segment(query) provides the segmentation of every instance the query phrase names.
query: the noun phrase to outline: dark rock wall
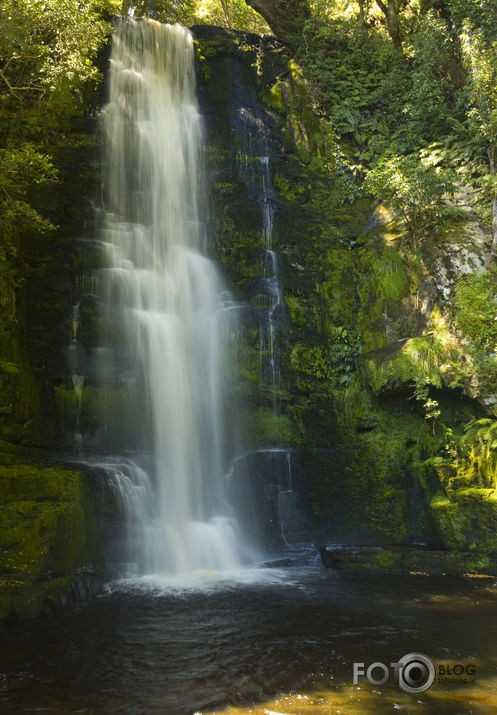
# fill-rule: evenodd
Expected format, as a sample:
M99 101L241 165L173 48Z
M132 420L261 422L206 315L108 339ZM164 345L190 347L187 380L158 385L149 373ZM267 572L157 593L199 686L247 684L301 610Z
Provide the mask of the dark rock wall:
M351 316L358 303L353 277L350 243L367 222L369 207L362 202L352 203L340 178L323 168L309 138L320 131L320 122L305 101L305 88L293 77L290 59L274 40L250 36L233 38L212 28L196 28L201 103L207 125L207 154L212 190L214 248L236 299L243 301L253 313L240 313L245 323L234 349L240 372L241 413L246 427L243 449L305 446L308 452L297 472L305 477L296 488L305 504L307 538L367 542L436 541L428 505L417 484L412 465L416 450L405 445L422 422L413 412L412 405L395 403L381 415L388 422L376 438L377 419L372 410L364 410L362 433L358 436L344 424L343 404L337 407L336 397L343 399L347 385L336 384L336 375L306 376L297 361L299 349L305 353L311 374L324 349L328 348L335 325L351 327ZM273 246L279 257L280 281L286 299L277 330L281 369L278 408L275 412L270 388L260 369L260 331L265 329L262 320L257 321L259 284L261 273L261 210L257 171L263 152L269 157L274 215ZM261 457L253 481L257 492L270 490L272 475L271 460L266 464L266 487L261 487ZM332 307L320 291L333 293ZM343 265L328 259L333 250ZM249 491L250 476L240 478ZM390 448L380 443L384 438L390 440Z
M490 523L494 497L467 470L475 449L465 435L465 425L482 417L482 401L460 370L468 362L452 324L450 294L461 270L477 269L485 239L474 228L471 218L462 217L447 229L447 236L427 240L424 254L400 242L401 222L385 207L375 207L361 192L347 165L354 152L347 137L339 137L314 105L313 90L298 67L274 39L239 34L234 36L210 27L193 28L197 45L199 92L207 126L207 164L211 177L213 247L236 299L245 305L233 352L239 375L238 390L244 433L235 451L239 454L259 450L256 457L245 457L232 474L233 492L241 501L254 485L253 510L270 543L282 537L270 525L272 490L286 491L274 476L274 456L266 450L277 447L291 449L296 461L297 520L306 526L293 529L291 538L366 543L442 546L466 553L471 567L487 568L496 549L482 526L470 538L469 511L481 509L484 523ZM275 327L280 371L276 400L261 369L260 331L264 329L264 304L260 296L261 260L261 153L269 157L271 203L274 216L272 243L278 256L279 280L285 299ZM457 494L463 485L445 478L450 471L465 474L464 488L476 488L476 494ZM478 448L480 466L488 447ZM473 438L488 441L481 428Z
M39 185L29 198L33 207L57 227L52 231L26 232L20 228L2 242L2 279L0 283L0 352L0 506L2 510L2 525L0 529L0 618L28 618L82 599L100 587L103 570L103 548L101 536L101 484L98 476L83 468L63 467L57 460L73 455L74 409L68 421L58 393L74 394L67 354L72 335L73 307L78 298L80 277L96 264L89 240L95 237L95 206L100 190L100 141L96 114L103 101L102 88L92 95L89 116L73 116L54 138L53 161L58 170L58 183Z

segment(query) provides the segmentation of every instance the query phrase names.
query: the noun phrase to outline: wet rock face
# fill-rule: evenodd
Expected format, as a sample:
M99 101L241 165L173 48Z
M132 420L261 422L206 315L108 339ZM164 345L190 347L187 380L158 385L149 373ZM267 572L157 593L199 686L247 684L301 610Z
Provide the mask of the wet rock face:
M2 347L3 356L9 354L12 376L6 383L5 396L9 395L11 407L0 414L0 435L7 440L27 445L52 449L65 446L54 391L57 386L69 385L70 379L65 350L71 339L71 315L77 292L77 277L95 261L84 239L93 237L95 217L95 199L98 195L100 178L99 139L96 121L92 118L75 118L68 133L67 147L60 148L54 160L59 170L59 182L55 185L40 187L31 199L38 212L53 221L57 228L46 235L26 234L19 237L19 260L16 266L17 278L15 289L15 335L11 335L7 353ZM4 297L6 286L0 286L0 294Z
M490 239L462 205L462 213L441 236L426 237L422 257L402 241L402 221L384 206L375 207L364 197L350 196L338 173L322 168L323 141L328 152L335 144L312 110L312 94L278 43L253 36L230 36L213 28L195 28L201 108L206 118L206 155L212 190L212 246L229 281L233 300L244 306L235 348L240 376L238 395L242 400L247 432L237 453L256 451L233 467L233 500L249 498L255 523L263 541L275 544L312 536L349 543L420 544L438 547L447 542L449 507L435 498L447 491L443 480L429 464L423 472L415 466L438 454L442 460L453 458L467 422L481 416L480 404L493 410L491 382L481 369L478 375L454 326L455 289L459 282L485 265ZM260 370L260 337L274 293L263 272L264 200L271 211L272 249L277 255L282 309L273 310L281 366L277 406ZM277 447L312 448L316 455L302 466L302 484L284 490L273 462L281 457L261 457L265 450ZM424 407L436 403L441 414L434 420ZM461 467L469 457L464 443L457 458ZM474 549L489 550L479 531ZM416 386L428 385L425 399L415 393ZM282 536L283 511L289 526ZM339 150L347 151L346 137Z
M227 479L227 495L246 535L247 540L255 541L261 550L292 550L303 544L339 543L347 545L406 544L436 547L441 545L426 496L415 474L405 473L401 490L398 484L388 485L378 478L375 485L367 473L354 475L349 468L354 456L343 446L330 450L302 449L261 449L244 454L235 460ZM395 497L396 504L394 509L386 498L387 494ZM358 489L359 485L370 490L367 495Z
M305 474L297 463L297 455L291 450L273 448L275 449L262 449L242 455L234 461L231 471L227 478L227 494L247 539L258 546L263 553L267 548L280 550L288 546L302 542L312 542L318 527L310 506Z
M234 349L239 377L237 397L241 402L245 434L239 439L237 453L252 452L233 464L231 499L250 502L247 531L259 534L261 543L274 545L316 539L383 541L433 539L427 505L419 498L408 474L408 454L400 444L409 438L411 415L403 424L389 456L377 463L376 450L385 451L385 438L377 416L360 407L359 420L350 413L353 422L362 424L360 437L339 424L350 411L336 400L344 398L341 380L352 365L355 343L348 345L348 331L340 333L331 359L327 357L337 324L362 321L371 335L370 344L385 344L385 309L394 320L408 310L401 302L408 285L406 272L391 249L387 257L393 267L385 277L388 307L376 293L372 311L369 292L382 290L368 276L382 262L375 242L380 243L377 224L370 226L374 266L366 265L365 250L355 254L351 243L368 226L373 207L362 202L344 207L334 177L325 173L314 155L322 127L312 112L309 95L292 73L288 56L274 40L245 36L234 37L213 28L194 28L198 52L198 77L201 108L206 120L206 157L213 202L212 223L213 248L226 275L239 319ZM289 490L282 482L286 457L280 457L289 446L298 466L295 485ZM279 371L276 380L262 367L272 344L263 337L272 326ZM365 306L358 306L358 286L354 282L362 269L365 273L359 287ZM328 370L326 360L335 360L339 366ZM310 448L307 458L299 455L299 448Z

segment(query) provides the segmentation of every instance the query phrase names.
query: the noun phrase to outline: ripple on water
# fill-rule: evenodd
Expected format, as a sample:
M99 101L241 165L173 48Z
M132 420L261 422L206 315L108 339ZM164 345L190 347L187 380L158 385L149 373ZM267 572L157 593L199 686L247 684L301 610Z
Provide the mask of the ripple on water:
M438 713L496 713L497 622L489 617L488 606L496 600L485 588L463 580L408 577L362 576L319 569L256 569L219 573L203 571L175 579L152 576L111 583L108 594L73 611L4 629L0 643L0 712L31 712L42 707L56 713L83 712L157 713L164 715L190 715L231 706L230 713L340 713L429 712ZM461 688L439 685L416 697L402 692L393 682L381 687L351 684L353 662L392 662L415 649L439 662L477 662L476 684ZM448 606L451 594L462 607L452 612ZM432 608L437 601L446 603L443 608Z

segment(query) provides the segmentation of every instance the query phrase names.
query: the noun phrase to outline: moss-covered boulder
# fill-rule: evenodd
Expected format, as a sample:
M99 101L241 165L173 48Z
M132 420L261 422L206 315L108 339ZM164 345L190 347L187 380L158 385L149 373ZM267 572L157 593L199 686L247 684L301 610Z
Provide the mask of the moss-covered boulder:
M26 618L33 617L49 609L55 609L72 600L79 600L97 587L102 567L102 546L97 522L95 494L88 474L55 466L43 466L18 462L11 453L11 464L0 465L0 502L2 506L2 518L0 526L0 619L11 617Z
M459 438L451 458L436 457L428 460L419 467L420 482L426 487L427 474L436 474L438 489L434 495L432 490L426 490L427 495L433 494L430 498L430 506L441 542L446 549L459 553L459 559L484 569L497 563L497 542L496 535L497 513L497 423L486 417L467 424L465 433Z

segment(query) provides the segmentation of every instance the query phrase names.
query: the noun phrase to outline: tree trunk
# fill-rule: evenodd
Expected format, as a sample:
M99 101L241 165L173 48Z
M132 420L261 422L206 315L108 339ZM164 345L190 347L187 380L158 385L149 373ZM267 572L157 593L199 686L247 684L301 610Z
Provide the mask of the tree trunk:
M385 15L387 29L394 45L400 49L402 46L402 37L399 14L399 9L397 0L386 0L386 5L383 0L376 0L376 3Z
M226 21L229 29L231 30L231 22L229 10L226 0L221 0L221 4Z
M305 22L310 16L310 12L308 0L245 0L246 4L260 14L266 21L276 36L283 41L295 44L300 36L304 27Z
M364 5L365 1L366 0L359 0L359 8L360 20L361 28L364 30L366 28L365 9Z

